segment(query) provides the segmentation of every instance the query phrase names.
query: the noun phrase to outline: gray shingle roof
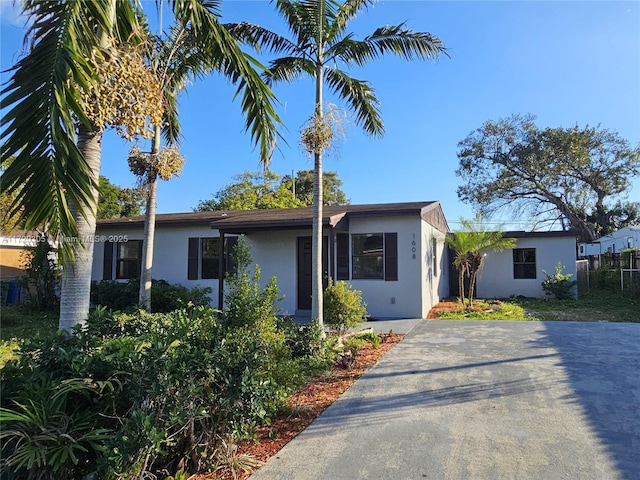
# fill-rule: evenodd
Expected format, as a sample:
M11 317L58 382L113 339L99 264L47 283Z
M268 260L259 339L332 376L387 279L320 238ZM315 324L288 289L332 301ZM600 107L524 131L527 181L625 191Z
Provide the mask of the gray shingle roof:
M312 206L303 208L252 210L248 211L231 210L162 214L156 215L156 225L197 225L208 224L213 228L228 231L243 231L263 229L294 228L308 228L312 225L313 211ZM439 202L435 201L417 202L332 206L323 206L323 224L336 227L344 217L365 217L395 215L422 215L428 221L441 218L435 226L444 231L449 231L441 211ZM129 226L141 226L144 222L144 216L110 219L97 221L98 228L107 228Z

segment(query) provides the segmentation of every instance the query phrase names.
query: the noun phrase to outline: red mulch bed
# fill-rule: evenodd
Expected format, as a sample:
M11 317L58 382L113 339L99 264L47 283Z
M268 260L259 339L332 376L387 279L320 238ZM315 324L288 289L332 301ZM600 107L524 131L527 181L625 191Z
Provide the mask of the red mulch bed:
M460 303L457 301L442 301L435 305L430 311L427 317L429 319L435 319L439 318L439 313L445 312L456 311L460 309Z
M345 392L367 369L373 365L396 344L402 339L403 335L390 333L382 336L384 341L377 349L367 346L360 350L355 362L347 369L335 366L327 373L316 376L289 398L287 404L296 415L290 414L278 417L273 420L270 426L260 427L257 431L257 441L241 442L238 446L237 454L248 454L257 459L265 462L278 453L280 449L290 441ZM215 473L193 475L190 480L226 480L234 478L229 470ZM236 478L243 479L248 477L250 473L239 472Z

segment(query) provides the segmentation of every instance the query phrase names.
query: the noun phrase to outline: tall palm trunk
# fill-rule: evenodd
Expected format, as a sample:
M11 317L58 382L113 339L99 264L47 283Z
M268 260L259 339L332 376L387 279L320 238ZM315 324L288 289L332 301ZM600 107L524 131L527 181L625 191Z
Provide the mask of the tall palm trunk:
M322 159L322 151L318 150L314 154L314 175L312 241L312 317L317 319L320 327L324 333L323 308L323 274L322 253L323 237L322 226L323 204ZM318 1L318 27L317 50L318 54L316 66L316 80L315 121L321 121L323 117L323 56L322 28L323 16L323 1Z
M145 220L143 246L142 261L142 268L140 277L139 300L139 305L146 310L151 310L151 297L152 275L155 229L156 209L157 187L157 174L154 172L150 172L147 180L148 184L147 200L145 214ZM153 143L151 151L152 157L160 152L161 128L157 125L154 130L154 134Z
M92 265L97 211L98 191L96 186L98 185L101 159L101 143L104 131L97 129L92 131L83 126L78 129L78 147L89 167L93 184L92 191L93 205L83 208L71 203L70 208L77 226L78 239L61 239L61 241L73 241L71 246L74 256L73 262L67 258L64 262L61 283L61 294L59 328L69 332L75 324L85 324L89 313Z

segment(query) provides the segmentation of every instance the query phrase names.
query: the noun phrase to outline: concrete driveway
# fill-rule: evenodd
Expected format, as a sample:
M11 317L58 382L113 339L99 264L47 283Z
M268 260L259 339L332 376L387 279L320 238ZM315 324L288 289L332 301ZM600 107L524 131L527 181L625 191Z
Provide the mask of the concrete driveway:
M555 322L439 321L420 321L401 342L322 415L251 478L258 479L430 479L623 480L640 479L640 324Z

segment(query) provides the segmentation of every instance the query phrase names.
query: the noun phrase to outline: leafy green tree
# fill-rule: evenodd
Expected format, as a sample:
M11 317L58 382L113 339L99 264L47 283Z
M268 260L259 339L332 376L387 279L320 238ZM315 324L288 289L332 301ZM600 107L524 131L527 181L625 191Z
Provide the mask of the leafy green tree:
M109 0L100 2L94 0L48 1L26 0L23 12L30 17L27 39L31 44L30 52L12 68L12 76L0 93L5 114L0 122L3 142L1 149L2 163L14 154L16 159L2 174L2 192L17 193L10 212L21 212L27 230L46 223L52 235L78 238L77 242L63 242L61 250L67 260L63 271L60 327L69 331L74 324L84 322L88 314L93 244L81 240L94 237L95 232L102 135L106 126L114 126L127 138L149 133L149 126L160 124L164 113L162 90L142 59L140 47L145 41L144 17L137 2ZM220 1L187 1L169 0L177 24L189 26L206 48L219 58L215 67L226 74L242 95L242 108L247 114L247 127L262 153L269 151L276 136L272 126L277 117L272 104L274 97L253 67L256 63L242 51L239 44L218 21Z
M323 205L345 205L351 203L342 190L342 181L338 177L337 172L329 171L323 172ZM302 202L306 206L312 206L313 202L313 170L301 170L297 172L295 179L295 190L296 198ZM282 181L291 183L291 176L285 176Z
M215 194L212 199L200 201L194 211L235 210L244 210L306 207L312 205L313 172L309 170L298 171L295 181L295 199L293 195L294 188L292 184L290 175L281 176L270 171L256 172L244 172L234 177L234 182L229 184ZM348 204L345 193L340 189L342 182L338 177L336 172L327 172L323 177L325 191L329 193L324 197L326 205Z
M213 199L200 201L195 210L200 211L225 210L246 210L280 208L292 208L304 206L301 202L294 198L290 187L285 184L282 177L270 171L258 172L247 172L234 176L234 182L227 185L215 194Z
M99 190L97 217L99 219L108 219L113 218L137 216L141 215L144 198L144 193L138 188L123 188L113 184L105 177L100 174L98 192Z
M314 160L312 280L312 315L323 326L322 285L322 211L323 201L322 162L323 152L331 146L336 126L331 120L331 116L325 116L324 103L324 89L325 83L336 96L347 103L348 107L355 115L357 124L362 126L367 134L380 137L384 131L377 98L368 82L350 76L338 66L362 66L385 55L392 54L408 60L437 58L447 52L440 39L428 33L414 32L401 25L380 27L362 40L357 40L353 34L347 30L349 23L359 14L375 4L375 0L347 0L341 4L335 0L275 0L276 9L285 21L293 37L289 40L269 41L273 51L284 56L271 61L264 75L269 83L289 81L308 75L315 83L314 111L302 133L302 144Z
M502 231L489 230L483 225L481 216L477 216L474 220L461 219L461 228L446 238L446 242L455 252L454 265L458 271L459 297L461 302L465 304L464 285L464 279L466 275L470 280L468 298L468 308L473 308L473 294L475 287L477 275L483 265L485 252L490 251L498 252L508 248L516 247L517 240L512 238L504 238Z
M637 220L640 209L640 202L624 202L623 198L632 185L634 177L640 176L640 147L633 148L616 133L597 127L548 128L540 129L535 125L533 116L514 115L495 121L488 121L458 144L459 167L456 173L465 183L458 188L458 197L484 214L491 214L501 210L511 211L521 218L527 216L543 222L559 222L579 231L584 241L593 241L597 236Z

